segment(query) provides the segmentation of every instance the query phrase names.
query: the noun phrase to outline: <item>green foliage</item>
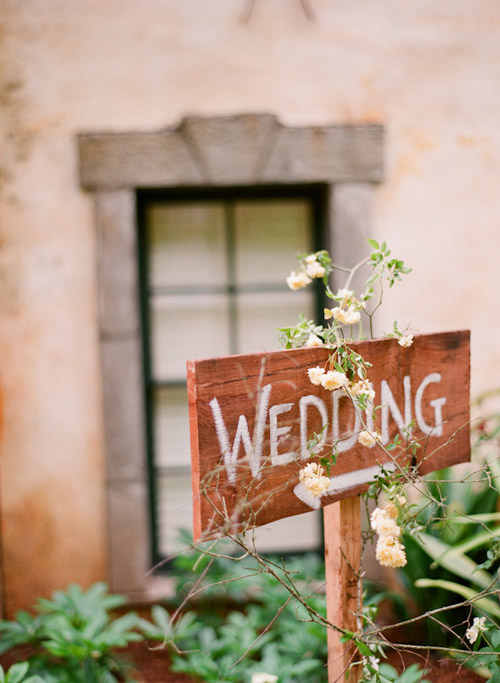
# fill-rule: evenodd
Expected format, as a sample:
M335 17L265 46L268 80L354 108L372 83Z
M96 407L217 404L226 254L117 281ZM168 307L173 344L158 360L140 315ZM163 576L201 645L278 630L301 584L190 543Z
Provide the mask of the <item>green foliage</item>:
M498 499L498 491L489 485L489 471L474 478L483 481L455 482L449 469L431 475L426 484L429 497L422 498L416 520L426 531L413 534L405 533L403 538L408 560L407 565L400 570L406 588L422 612L443 609L440 613L425 621L426 633L424 638L429 644L443 646L461 646L453 632L454 625L467 620L470 609L466 607L450 610L445 608L463 600L474 599L478 592L495 588L497 577L484 568L489 546L499 532L493 521L487 523L476 517L481 514L495 513ZM497 602L487 597L482 599L481 604L473 603L477 610L483 609L493 616L500 616ZM463 519L470 523L464 524Z
M386 663L382 663L372 679L370 679L376 683L429 683L431 682L427 679L422 678L429 670L421 670L418 664L412 664L399 675L394 667Z
M316 325L313 320L307 320L303 314L300 314L298 323L296 325L288 327L278 328L278 335L281 346L286 349L297 348L303 347L306 343L311 333L314 334L324 340L324 333L325 331L321 325Z
M30 666L28 662L21 662L11 666L6 673L1 665L0 668L0 683L45 683L44 679L37 675L33 675L29 674L29 670Z
M461 661L466 665L472 668L489 680L494 683L500 683L500 630L490 624L480 629L479 634L473 645L473 652L469 653L465 653L455 654L455 658Z
M227 554L228 548L223 544L215 549L219 556L213 557L194 551L179 555L173 563L177 594L182 600L196 584L203 589L196 604L197 613L188 612L171 627L168 612L156 610L153 614L157 629L144 630L147 636L159 640L171 639L176 645L171 652L174 670L196 676L207 683L237 682L249 683L253 673L264 671L279 676L279 681L318 683L324 682L327 652L325 627L311 619L305 607L296 601L290 600L287 589L249 557L239 561L222 556ZM310 554L288 559L285 567L278 559L273 567L284 581L292 580L303 587L324 581L324 566L317 554ZM321 615L326 616L325 596L309 595L306 599L308 604ZM231 603L236 608L228 612L223 606Z
M477 616L485 615L490 619L500 619L500 609L494 592L499 589L499 576L500 515L497 511L500 492L500 470L496 457L500 427L498 416L493 416L472 429L472 441L476 458L481 464L485 459L487 464L479 466L461 481L456 481L450 469L434 473L426 478L415 521L421 531L413 534L406 533L403 538L408 560L407 566L400 570L406 587L422 613L435 610L443 610L426 621L425 642L433 645L463 647L463 629L454 628L470 621L471 607L448 609L455 603L470 600L473 613Z
M30 676L25 683L108 683L115 683L125 671L124 665L113 653L113 648L124 647L131 641L143 639L143 635L134 630L138 624L138 618L133 612L113 620L108 611L123 605L126 601L122 596L108 595L106 584L96 583L87 592L74 584L69 586L66 592L56 591L50 600L40 599L35 606L37 616L32 616L26 612L19 612L13 621L0 621L0 654L20 644L29 644L35 653L27 661L20 664L11 678L5 677L6 683L24 682L24 678L14 678L22 671Z
M312 618L306 607L291 597L284 585L262 568L257 561L247 555L239 560L229 555L230 546L221 540L216 547L206 546L213 556L195 550L183 553L174 560L173 572L178 599L181 603L195 588L196 612L187 612L172 625L169 613L162 607L152 608L153 623L146 622L139 625L147 637L170 644L174 670L186 673L207 683L250 683L252 674L263 671L278 676L279 683L323 683L326 677L327 647L327 628L318 620ZM267 558L273 569L284 583L291 583L300 590L307 604L321 617L326 616L325 596L319 590L324 584L324 562L316 552L285 559ZM367 582L363 601L367 624L372 623L381 600L391 600L394 596L389 592L380 592L372 582ZM408 617L403 600L395 602L396 610L402 619ZM187 544L191 538L184 532L183 541ZM360 648L367 647L360 641Z
M311 254L297 254L300 267L298 276L294 270L287 279L290 288L294 290L307 286L320 277L325 287L324 295L339 304L333 310L325 309L325 319L332 321L327 325L318 325L312 320L308 320L302 315L295 326L279 328L278 332L281 345L286 349L299 348L311 345L310 335L314 336L313 345L323 344L332 349L340 348L350 338L363 339L362 317L368 320L371 338L373 338L373 315L382 303L384 285L391 287L406 274L412 271L402 260L391 258L391 252L384 241L380 246L376 240L367 239L372 250L368 256L350 269L332 263L330 256L325 250ZM355 297L354 291L349 289L356 274L364 267L371 268L371 273L365 282L365 290ZM329 276L334 270L346 274L345 286L335 293L330 289ZM347 370L340 358L338 371L343 372ZM395 326L395 332L386 336L403 336ZM372 303L376 293L375 284L379 295ZM370 308L366 306L371 302ZM354 364L359 368L359 363Z
M387 247L386 241L379 245L378 242L372 239L367 240L373 250L370 255L370 262L374 270L373 275L368 279L367 284L371 284L383 276L387 279L390 288L394 285L395 281L401 279L401 275L410 273L412 269L406 266L402 260L396 259L389 259L391 252Z
M491 632L487 632L482 635L486 643L484 647L478 647L478 655L473 657L473 664L478 667L483 667L488 669L491 675L490 681L493 683L500 683L500 632L498 629ZM490 656L492 651L498 654L494 657Z

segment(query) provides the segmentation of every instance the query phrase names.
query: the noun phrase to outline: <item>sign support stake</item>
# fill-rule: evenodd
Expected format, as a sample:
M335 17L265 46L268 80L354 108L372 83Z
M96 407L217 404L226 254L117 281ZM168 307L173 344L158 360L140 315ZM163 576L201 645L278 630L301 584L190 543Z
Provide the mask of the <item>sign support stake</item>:
M353 496L323 507L324 529L327 617L330 623L353 632L358 631L356 615L360 613L362 595L360 591L360 581L358 575L361 558L361 517L359 496ZM343 683L348 680L346 676L349 666L360 657L352 641L344 644L340 642L341 634L330 627L327 634L328 640L328 683ZM349 673L348 683L358 683L362 673L362 666L353 666Z

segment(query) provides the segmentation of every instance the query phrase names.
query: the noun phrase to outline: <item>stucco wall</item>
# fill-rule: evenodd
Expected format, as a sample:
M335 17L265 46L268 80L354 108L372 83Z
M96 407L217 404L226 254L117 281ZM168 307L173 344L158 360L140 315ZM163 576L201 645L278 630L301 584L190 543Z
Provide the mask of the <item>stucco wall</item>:
M22 0L3 0L0 14L1 50L1 218L0 279L1 285L0 376L4 418L1 440L1 491L4 580L9 608L30 604L35 597L73 580L85 584L106 574L103 438L96 315L95 245L92 201L79 185L75 137L79 132L149 130L175 124L186 114L212 115L268 111L289 125L374 122L386 125L386 181L377 189L373 232L414 267L414 275L391 293L381 326L388 330L394 317L423 331L472 327L473 392L500 385L500 330L496 321L499 247L500 195L497 189L500 169L500 9L496 1L374 0L309 0L317 21L309 22L298 0L257 0L247 24L241 21L245 0Z

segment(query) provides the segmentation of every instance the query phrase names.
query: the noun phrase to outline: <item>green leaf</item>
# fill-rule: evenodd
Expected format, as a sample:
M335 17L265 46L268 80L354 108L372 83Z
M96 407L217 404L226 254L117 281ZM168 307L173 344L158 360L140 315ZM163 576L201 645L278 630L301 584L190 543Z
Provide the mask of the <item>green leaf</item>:
M370 246L374 249L379 250L379 245L377 241L371 238L367 238L367 241Z
M306 659L301 661L294 664L293 668L293 672L294 676L304 676L305 674L309 674L315 671L323 672L324 664L318 659Z
M486 523L500 520L500 512L495 512L493 513L485 513L456 516L447 517L447 521L457 524L465 525L469 524ZM495 531L500 531L500 527L496 530L491 530L491 535Z
M493 631L489 637L493 646L496 650L498 650L500 646L500 630L496 629L498 630Z
M444 580L419 579L415 581L415 586L419 588L441 588L461 595L464 599L473 601L472 605L492 616L500 619L500 607L497 602L485 597L485 598L476 599L477 595L476 591L461 584Z
M349 642L353 638L354 634L353 632L348 631L342 635L340 639L340 642L343 643Z
M494 581L492 576L484 570L478 569L478 564L455 548L429 534L421 533L414 537L418 545L431 557L435 560L436 564L443 567L456 575L469 581L477 585L481 588L488 588Z
M170 616L167 610L163 606L158 605L153 606L151 611L154 621L158 626L166 631L168 630L170 622Z
M414 663L407 668L399 677L397 680L398 683L426 683L421 677L426 674L429 670L421 670L418 664Z
M498 492L500 493L500 464L497 458L488 462L488 466L490 470L492 475L491 482Z
M370 649L366 644L361 641L355 639L355 643L360 653L365 656L370 656L372 655L372 651Z
M386 663L381 663L379 666L379 674L383 677L385 681L390 681L392 682L396 680L398 675L396 669L390 665Z
M6 683L19 683L25 676L28 671L29 667L29 662L21 662L11 666L7 674L6 679Z

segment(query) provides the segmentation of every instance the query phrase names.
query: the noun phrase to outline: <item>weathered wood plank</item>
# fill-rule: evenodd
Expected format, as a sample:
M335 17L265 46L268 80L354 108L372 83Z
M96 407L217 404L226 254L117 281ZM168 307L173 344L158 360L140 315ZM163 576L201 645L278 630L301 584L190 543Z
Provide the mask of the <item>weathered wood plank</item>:
M356 616L361 613L360 569L361 557L361 517L359 496L354 496L324 507L325 572L327 603L327 617L330 623L354 633L360 631ZM329 627L327 634L328 644L328 683L334 683L347 680L346 674L350 666L359 659L359 653L353 643L342 644L340 640L342 633ZM362 666L354 666L349 672L348 683L357 683L362 673Z
M407 463L407 456L396 460L380 446L370 449L357 443L357 436L368 416L362 415L357 422L351 399L310 384L306 369L329 362L329 350L316 348L194 361L188 361L188 385L190 409L194 508L194 533L196 539L222 531L221 525L254 526L303 512L360 493L373 478L380 464L397 468ZM368 374L376 392L375 405L384 405L377 413L377 425L387 443L411 421L416 421L414 436L422 443L418 455L421 473L434 470L469 459L469 387L470 365L469 331L460 331L417 336L412 347L403 349L394 338L361 342L350 345L373 365ZM308 459L307 441L313 432L319 432L326 422L323 453L327 453L333 442L340 438L338 462L330 471L331 487L320 499L313 499L298 481L298 473Z

